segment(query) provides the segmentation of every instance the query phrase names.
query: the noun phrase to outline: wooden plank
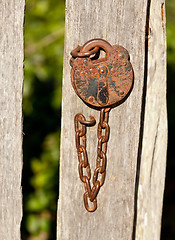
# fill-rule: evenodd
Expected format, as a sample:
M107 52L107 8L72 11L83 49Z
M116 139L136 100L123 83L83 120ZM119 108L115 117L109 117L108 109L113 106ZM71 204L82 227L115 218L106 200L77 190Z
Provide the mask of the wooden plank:
M20 227L22 215L22 203L21 184L22 162L22 97L23 75L23 61L24 57L23 50L23 32L24 10L24 0L1 0L0 7L0 194L0 239L5 240L13 239L17 240L21 239L20 234Z
M148 46L148 74L146 84L146 97L145 106L144 129L142 150L141 159L138 192L137 216L136 239L139 240L144 240L151 239L156 240L160 239L161 220L162 212L163 197L165 176L166 162L167 138L167 118L166 95L166 39L165 6L165 2L160 0L153 0L150 5L149 31Z
M145 84L150 71L147 71L147 54L148 49L145 43L145 31L147 28L147 20L149 17L150 5L148 0L136 1L120 1L110 0L106 1L92 0L87 0L82 2L82 0L67 0L66 10L65 45L63 85L62 131L61 140L60 186L60 193L58 215L58 240L79 239L83 240L88 239L120 239L124 240L135 239L137 226L136 228L139 211L134 211L137 209L138 183L136 176L139 172L144 152L142 154L143 124L143 118L147 115L149 120L150 110L146 110L145 116L144 113L147 108L144 103L143 99L147 98L146 88ZM110 127L110 139L108 145L107 159L108 157L106 180L98 195L98 208L94 213L90 213L85 210L83 202L84 187L78 176L78 162L76 152L74 126L73 120L76 113L81 112L87 117L93 115L98 122L99 116L99 112L86 106L76 95L71 85L69 60L71 51L78 45L82 45L88 40L94 38L102 38L108 41L112 44L119 44L126 48L129 52L134 71L134 85L133 90L128 99L121 105L111 110L109 123ZM88 138L88 150L90 165L95 168L97 138L96 134L96 126L88 129L87 140ZM166 138L166 125L162 133L162 138ZM162 197L162 193L164 178L161 183L161 189L160 194ZM162 157L165 163L165 149ZM161 92L165 92L164 84ZM154 97L160 96L158 91ZM153 120L157 125L157 118ZM163 100L165 104L165 97L163 94ZM145 124L151 124L145 120ZM153 7L155 0L152 0ZM165 64L163 61L159 64ZM154 59L154 56L149 56Z

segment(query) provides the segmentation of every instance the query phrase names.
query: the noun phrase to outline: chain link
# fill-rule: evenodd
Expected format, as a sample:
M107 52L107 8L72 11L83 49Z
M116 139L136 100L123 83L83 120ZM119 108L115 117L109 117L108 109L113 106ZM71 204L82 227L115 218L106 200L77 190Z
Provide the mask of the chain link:
M79 164L78 168L79 172L79 176L81 180L84 184L85 190L84 197L83 195L85 208L90 212L94 212L97 208L97 195L99 191L101 186L104 184L106 172L106 163L107 159L106 155L107 149L107 144L109 137L109 128L108 121L110 108L102 108L100 112L100 118L97 131L98 143L97 148L97 152L96 167L94 172L92 181L94 186L91 188L90 180L91 178L91 170L90 165L88 161L88 157L86 147L86 136L87 126L92 126L96 124L95 118L91 116L89 121L86 121L85 117L80 113L76 114L74 119L75 127L75 136L77 152ZM93 207L89 207L88 199L93 203ZM83 173L83 168L86 169L86 173ZM101 174L101 178L99 180L99 174ZM104 136L103 134L104 131Z

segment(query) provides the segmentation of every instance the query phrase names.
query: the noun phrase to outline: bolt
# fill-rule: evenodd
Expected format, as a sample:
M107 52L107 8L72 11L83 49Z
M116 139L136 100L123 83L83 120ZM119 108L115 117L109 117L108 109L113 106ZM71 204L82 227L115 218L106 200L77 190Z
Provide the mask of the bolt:
M92 96L91 95L88 99L88 100L91 104L94 100L94 97Z
M100 73L102 74L106 73L107 69L106 66L100 66L99 69Z

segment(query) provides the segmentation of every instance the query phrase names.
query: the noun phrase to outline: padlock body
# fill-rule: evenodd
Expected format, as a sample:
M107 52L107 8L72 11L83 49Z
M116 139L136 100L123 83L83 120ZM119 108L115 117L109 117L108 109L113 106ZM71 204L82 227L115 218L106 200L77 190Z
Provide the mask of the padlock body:
M107 58L94 60L88 57L84 58L71 58L72 74L72 84L77 95L86 103L95 107L108 107L114 105L119 102L127 96L131 89L133 85L133 71L132 66L129 60L129 55L127 50L120 46L114 45L109 53Z

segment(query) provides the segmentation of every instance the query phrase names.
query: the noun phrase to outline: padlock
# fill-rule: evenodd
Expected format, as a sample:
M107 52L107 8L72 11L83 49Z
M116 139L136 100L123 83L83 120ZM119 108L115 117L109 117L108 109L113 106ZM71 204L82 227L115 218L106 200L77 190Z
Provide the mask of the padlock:
M111 45L106 41L102 39L94 39L85 43L82 47L78 46L75 50L71 52L72 56L70 63L72 67L71 78L73 87L78 96L86 103L95 107L111 107L115 105L126 98L129 94L132 88L133 84L133 69L129 59L129 55L127 50L123 47L118 45ZM107 54L104 58L97 58L100 54L101 49ZM91 56L95 54L95 57L91 57Z
M93 175L92 182L93 186L91 187L90 178L91 180L91 171L86 148L86 143L87 139L86 135L87 131L87 127L94 126L96 122L95 118L91 116L88 122L82 113L76 114L74 118L75 134L75 138L77 153L79 164L79 175L81 180L84 184L85 192L83 196L85 208L90 212L94 212L97 208L97 196L100 189L104 183L106 174L107 152L107 144L108 144L110 128L108 123L109 119L109 113L112 107L113 107L124 101L131 91L133 84L133 70L129 59L129 55L126 49L117 45L112 46L104 40L100 39L94 39L85 43L82 47L79 46L71 52L72 57L70 61L71 67L72 65L71 76L72 84L77 95L86 103L90 106L99 109L100 107L100 117L97 130L97 135L98 141L97 148L96 167ZM104 58L99 58L101 51L102 49L106 54ZM89 206L88 199L93 203L92 207Z

